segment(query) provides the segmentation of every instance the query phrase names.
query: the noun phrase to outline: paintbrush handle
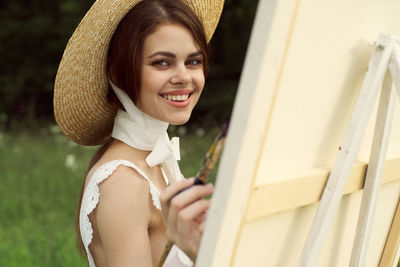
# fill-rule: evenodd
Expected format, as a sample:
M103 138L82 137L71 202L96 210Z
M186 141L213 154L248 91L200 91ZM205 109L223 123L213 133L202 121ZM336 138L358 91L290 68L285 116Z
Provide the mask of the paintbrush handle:
M156 266L157 267L162 267L172 247L174 243L168 240L168 241L163 250L160 258Z

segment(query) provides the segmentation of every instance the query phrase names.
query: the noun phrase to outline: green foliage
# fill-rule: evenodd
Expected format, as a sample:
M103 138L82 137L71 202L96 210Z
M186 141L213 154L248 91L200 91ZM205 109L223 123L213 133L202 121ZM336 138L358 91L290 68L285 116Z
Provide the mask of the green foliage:
M3 64L0 65L0 113L7 114L8 118L18 118L29 115L33 120L38 116L49 117L52 113L52 95L55 73L68 39L79 20L89 7L89 1L80 0L44 1L33 0L29 1L2 0L0 6L0 44L0 54Z
M258 0L227 0L218 26L210 44L211 50L211 58L210 70L203 94L195 110L191 120L200 124L206 127L217 124L219 125L226 121L230 116L246 52L248 42L250 35Z
M52 118L52 93L54 80L57 68L68 39L85 13L94 1L80 0L33 0L29 1L19 0L1 0L0 5L0 54L3 64L0 65L0 123L6 122L9 129L11 120L18 121L22 118L34 121L39 118ZM224 9L220 24L214 36L212 43L211 69L203 95L193 117L194 122L206 127L227 120L231 111L238 81L240 74L257 2L257 0L241 0L231 1L227 0Z
M97 148L79 146L66 138L60 131L57 126L41 127L34 131L24 131L0 132L0 219L0 266L15 267L23 267L88 266L85 258L80 256L76 247L75 220L77 203L83 181L89 161ZM171 128L172 133L181 136L182 158L180 165L183 173L187 176L194 176L202 163L202 159L219 129L213 129L208 131L198 130L194 132L188 131L186 127L182 126L177 128Z

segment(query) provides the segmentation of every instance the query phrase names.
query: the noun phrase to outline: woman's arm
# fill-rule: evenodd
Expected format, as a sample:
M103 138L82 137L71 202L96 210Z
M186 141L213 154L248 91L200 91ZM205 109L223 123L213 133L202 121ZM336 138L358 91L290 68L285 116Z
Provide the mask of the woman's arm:
M193 185L194 179L190 179L181 181L174 184L163 190L160 197L164 222L167 230L167 237L179 247L194 261L196 259L201 239L203 232L206 215L210 204L210 200L202 198L213 193L213 188L212 184L202 185L198 185L188 188ZM187 189L177 195L175 195L183 189Z
M151 216L151 201L147 181L131 168L120 166L111 176L100 185L100 197L98 206L96 212L96 222L102 244L104 249L107 266L118 267L131 266L145 267L152 266L151 250L147 228L149 224Z

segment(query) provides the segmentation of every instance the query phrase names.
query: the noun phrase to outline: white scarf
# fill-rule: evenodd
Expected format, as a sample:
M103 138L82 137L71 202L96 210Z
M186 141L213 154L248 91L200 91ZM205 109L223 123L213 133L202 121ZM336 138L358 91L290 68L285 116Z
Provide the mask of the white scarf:
M175 137L170 140L167 133L168 123L151 117L138 109L127 94L110 81L109 81L113 89L126 111L119 109L115 118L113 130L111 136L125 143L134 148L147 151L153 151L147 156L146 161L151 168L162 163L162 168L171 184L183 179L177 161L180 160L179 142L179 138Z

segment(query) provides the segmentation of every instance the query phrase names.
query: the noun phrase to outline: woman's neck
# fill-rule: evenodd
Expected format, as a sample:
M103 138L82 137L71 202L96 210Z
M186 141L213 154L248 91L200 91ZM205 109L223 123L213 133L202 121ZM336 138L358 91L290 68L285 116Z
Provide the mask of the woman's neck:
M126 157L132 158L132 157L145 161L146 157L152 152L138 149L131 146L117 139L114 139L111 144L109 149L108 150L109 153L120 155L126 155Z

